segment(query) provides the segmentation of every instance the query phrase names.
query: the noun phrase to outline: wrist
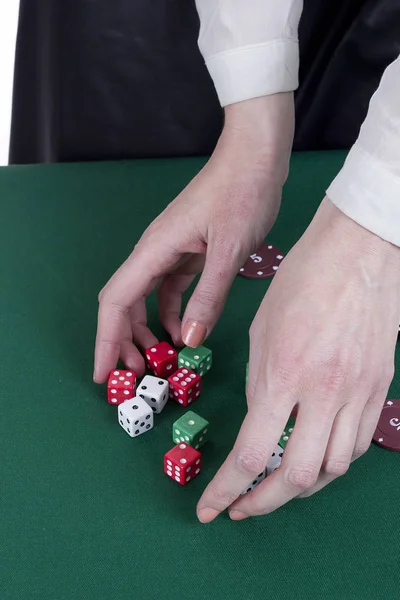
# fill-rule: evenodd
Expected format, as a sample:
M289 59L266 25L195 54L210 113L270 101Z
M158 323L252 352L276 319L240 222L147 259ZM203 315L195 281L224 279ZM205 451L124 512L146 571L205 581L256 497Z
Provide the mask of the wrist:
M310 232L314 232L319 237L322 244L324 238L332 247L336 246L336 250L342 261L344 253L346 256L345 261L349 263L358 258L365 258L372 269L378 272L391 272L396 278L400 278L400 248L381 238L374 233L366 229L348 216L339 209L326 197L321 204L310 227Z
M277 149L291 151L294 132L294 100L293 93L288 92L252 99L225 107L225 120L223 133L228 136L240 134L242 138L262 149Z
M216 156L224 155L226 161L230 156L251 168L257 166L267 179L274 179L282 186L287 177L294 132L294 102L292 93L282 93L260 98L256 98L228 106L225 110L225 120L224 127L215 151Z

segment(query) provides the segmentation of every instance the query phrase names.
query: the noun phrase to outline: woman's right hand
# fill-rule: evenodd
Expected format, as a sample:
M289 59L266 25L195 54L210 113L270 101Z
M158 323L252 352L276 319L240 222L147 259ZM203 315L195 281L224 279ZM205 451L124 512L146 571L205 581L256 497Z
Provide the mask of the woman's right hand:
M175 344L199 345L208 337L221 313L232 282L248 256L261 242L268 233L275 220L280 204L282 186L286 178L293 134L293 94L279 94L269 97L251 100L227 108L224 131L210 160L203 169L147 229L131 254L100 292L94 378L96 382L103 383L120 358L129 369L144 373L144 362L139 350L152 345L158 341L147 325L145 299L157 287L160 320ZM180 318L182 294L200 271L201 277L187 305L182 322Z

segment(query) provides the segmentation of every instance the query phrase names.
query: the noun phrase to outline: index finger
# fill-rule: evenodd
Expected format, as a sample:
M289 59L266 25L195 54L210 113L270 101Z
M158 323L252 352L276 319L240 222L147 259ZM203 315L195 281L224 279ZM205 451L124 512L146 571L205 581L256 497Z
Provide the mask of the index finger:
M276 397L270 397L269 401L253 402L250 407L233 448L226 460L204 492L198 504L197 513L199 520L205 524L217 518L218 514L230 506L239 496L252 480L264 470L268 460L272 454L288 419L289 414L293 406L293 401L290 397L280 398L278 404Z
M311 410L307 405L300 407L293 432L285 449L281 466L264 481L249 495L238 500L231 508L230 515L233 520L241 520L246 517L267 514L275 510L305 491L312 488L317 481L331 432L336 409L332 408L331 412L323 415L316 411Z
M99 295L98 323L95 347L95 359L94 380L100 382L105 381L110 370L114 368L121 354L121 344L132 344L131 307L142 298L150 293L157 283L157 279L145 261L140 261L140 255L135 255L135 251L116 272Z

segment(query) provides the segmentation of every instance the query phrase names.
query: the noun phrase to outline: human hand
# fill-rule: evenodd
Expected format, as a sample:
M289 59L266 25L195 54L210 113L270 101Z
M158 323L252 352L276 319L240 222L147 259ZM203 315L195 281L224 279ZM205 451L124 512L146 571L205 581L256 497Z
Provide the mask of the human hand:
M250 358L247 394L248 412L231 453L205 491L198 505L198 517L203 522L209 522L228 506L233 520L269 513L296 497L309 496L346 472L351 462L366 452L370 444L393 375L395 346L400 312L400 249L364 229L337 209L329 200L325 199L307 231L282 263L259 309L250 330ZM265 467L293 410L297 413L296 424L287 444L281 466L253 491L239 498L240 494Z
M221 312L234 277L248 256L265 237L275 220L280 204L281 190L287 174L293 131L293 94L278 94L270 97L251 100L227 108L224 130L212 158L187 187L147 229L129 257L116 272L99 295L98 329L96 342L94 381L103 383L120 358L127 368L142 374L144 370L144 361L136 346L147 348L158 341L147 326L145 298L157 287L160 320L176 346L183 343L196 347L209 335ZM201 270L202 275L186 308L181 332L180 310L182 294Z

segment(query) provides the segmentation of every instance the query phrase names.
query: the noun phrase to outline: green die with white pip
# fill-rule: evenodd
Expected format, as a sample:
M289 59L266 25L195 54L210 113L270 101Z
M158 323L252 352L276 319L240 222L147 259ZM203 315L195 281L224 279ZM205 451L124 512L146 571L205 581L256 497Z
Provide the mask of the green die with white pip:
M187 367L201 376L203 376L210 370L212 363L212 351L203 346L199 346L196 348L184 347L178 355L178 367Z
M284 449L285 448L290 436L293 431L295 423L293 417L290 417L284 431L283 432L280 439L278 443L280 447Z
M209 422L205 419L192 411L188 411L173 424L172 431L172 435L174 443L177 444L185 442L196 449L201 448L208 439Z

